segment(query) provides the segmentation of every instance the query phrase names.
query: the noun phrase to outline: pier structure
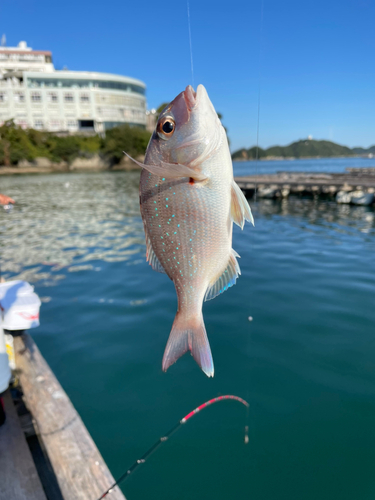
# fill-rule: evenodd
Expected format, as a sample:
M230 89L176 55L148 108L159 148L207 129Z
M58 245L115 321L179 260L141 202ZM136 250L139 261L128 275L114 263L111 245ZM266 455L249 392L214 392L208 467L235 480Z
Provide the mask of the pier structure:
M236 182L242 190L248 197L252 197L256 192L258 197L263 198L283 198L287 197L291 194L300 195L309 195L317 197L329 197L336 198L338 202L346 203L355 202L354 200L359 199L361 192L363 198L371 203L355 203L358 204L370 204L374 202L375 184L375 167L366 169L358 168L352 168L342 173L288 172L283 171L272 174L253 175L240 177L236 177ZM344 193L349 195L345 198ZM344 199L349 201L339 201Z

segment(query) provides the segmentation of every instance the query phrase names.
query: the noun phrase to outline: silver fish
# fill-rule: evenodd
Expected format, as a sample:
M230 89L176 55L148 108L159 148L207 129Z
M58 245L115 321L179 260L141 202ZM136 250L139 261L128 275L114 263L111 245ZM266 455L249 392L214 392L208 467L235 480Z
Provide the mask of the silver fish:
M147 259L154 270L166 274L174 283L178 301L177 312L163 358L162 367L165 372L179 357L189 350L200 367L209 378L214 375L213 360L204 324L202 312L203 301L212 299L236 283L240 270L237 260L238 255L232 248L232 233L233 221L243 229L245 220L254 223L248 202L234 180L232 162L225 131L203 85L199 85L196 93L190 85L172 101L160 114L157 125L148 145L144 163L137 162L142 168L140 184L140 201L147 246Z

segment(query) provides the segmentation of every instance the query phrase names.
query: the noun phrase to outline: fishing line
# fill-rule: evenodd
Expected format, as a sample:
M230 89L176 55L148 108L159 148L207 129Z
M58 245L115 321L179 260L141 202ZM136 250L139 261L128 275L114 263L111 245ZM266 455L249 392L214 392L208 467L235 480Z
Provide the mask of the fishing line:
M199 406L189 413L184 417L164 435L157 440L146 452L142 457L134 462L129 469L128 469L97 499L99 500L103 499L118 485L123 481L141 465L145 463L147 459L160 445L166 441L184 424L191 418L205 408L215 403L226 400L234 400L239 402L246 407L246 418L248 418L249 410L249 406L248 402L238 396L230 395L224 395L212 399ZM245 424L245 436L244 441L246 445L249 441L248 434L248 422L246 419Z
M261 93L261 56L262 46L263 24L263 12L264 0L261 0L261 7L260 26L259 45L258 74L258 101L257 124L256 149L256 176L258 176L259 149L259 141L260 119L260 115ZM255 204L257 200L257 181L255 181L254 200Z
M192 80L192 84L193 88L195 88L194 83L194 75L193 60L192 41L191 32L191 28L190 13L189 0L187 0L187 12L188 20L189 36L190 52L191 66Z

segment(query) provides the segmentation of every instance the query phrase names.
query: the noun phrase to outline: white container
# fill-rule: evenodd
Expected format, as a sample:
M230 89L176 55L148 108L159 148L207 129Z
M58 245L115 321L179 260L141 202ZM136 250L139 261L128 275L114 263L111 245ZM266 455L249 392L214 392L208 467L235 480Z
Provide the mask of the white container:
M336 199L337 203L344 204L350 204L351 202L352 197L351 192L343 191L339 191L336 196Z
M358 191L353 191L351 194L351 203L357 205L369 205L373 203L374 199L374 193L371 193L365 192L361 190L356 190Z
M0 320L0 394L5 391L8 387L11 376L11 371L9 365L7 352L6 351L4 334L1 323L1 318Z
M11 281L0 283L0 304L4 299L8 301L13 297L17 296L30 294L34 291L34 287L25 281L18 280Z
M25 330L39 326L39 311L41 303L39 298L33 291L33 287L25 281L13 281L0 284L0 304L2 311L2 328L9 330Z

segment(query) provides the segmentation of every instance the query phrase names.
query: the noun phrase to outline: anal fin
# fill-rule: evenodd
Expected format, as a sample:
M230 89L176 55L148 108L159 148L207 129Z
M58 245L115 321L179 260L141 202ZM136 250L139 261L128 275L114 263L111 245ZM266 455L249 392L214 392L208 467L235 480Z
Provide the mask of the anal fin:
M240 256L232 248L230 257L226 268L219 278L207 289L204 300L206 301L214 298L221 293L222 293L235 284L238 277L241 273L239 265L236 258Z

